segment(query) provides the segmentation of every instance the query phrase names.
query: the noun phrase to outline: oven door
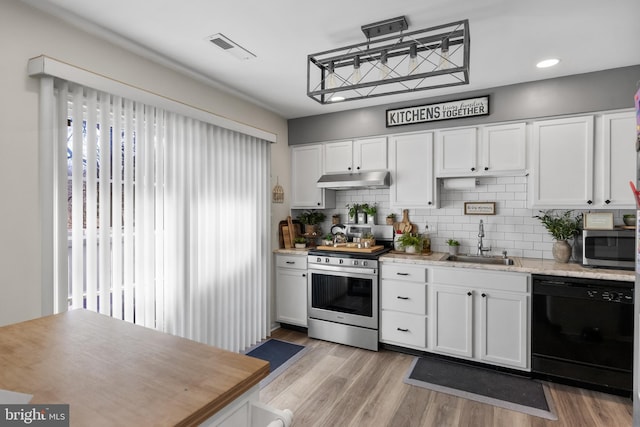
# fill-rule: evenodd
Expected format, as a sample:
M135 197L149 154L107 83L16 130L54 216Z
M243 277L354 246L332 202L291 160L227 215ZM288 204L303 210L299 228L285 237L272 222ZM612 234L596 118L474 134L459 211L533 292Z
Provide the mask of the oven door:
M373 329L378 329L378 269L339 267L320 265L312 265L308 272L308 317L311 318Z

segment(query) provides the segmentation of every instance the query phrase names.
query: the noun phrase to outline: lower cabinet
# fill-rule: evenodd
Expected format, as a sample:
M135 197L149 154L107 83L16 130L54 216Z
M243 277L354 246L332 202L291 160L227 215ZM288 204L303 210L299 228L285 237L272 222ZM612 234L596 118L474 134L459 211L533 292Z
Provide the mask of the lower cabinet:
M307 259L306 255L292 255L276 254L276 321L297 326L307 327Z
M427 329L428 325L427 306L427 270L424 266L408 265L392 263L383 265L381 269L380 303L380 341L384 343L421 350L427 350Z
M433 283L429 284L431 296L431 314L430 349L434 352L476 360L506 367L529 370L530 348L529 343L530 291L529 276L525 274L502 272L487 272L474 269L434 268L432 272Z

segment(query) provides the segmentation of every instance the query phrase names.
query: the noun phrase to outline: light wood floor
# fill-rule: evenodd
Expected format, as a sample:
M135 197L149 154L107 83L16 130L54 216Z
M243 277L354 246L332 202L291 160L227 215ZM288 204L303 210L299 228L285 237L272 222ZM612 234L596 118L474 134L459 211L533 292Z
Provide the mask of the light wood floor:
M391 426L426 426L430 427L459 426L542 427L623 427L632 425L632 404L631 399L557 384L548 383L558 421L552 421L404 384L403 379L412 361L413 356L387 350L374 352L308 338L306 334L279 328L271 337L308 346L311 350L261 391L261 401L279 409L289 409L294 412L294 427Z

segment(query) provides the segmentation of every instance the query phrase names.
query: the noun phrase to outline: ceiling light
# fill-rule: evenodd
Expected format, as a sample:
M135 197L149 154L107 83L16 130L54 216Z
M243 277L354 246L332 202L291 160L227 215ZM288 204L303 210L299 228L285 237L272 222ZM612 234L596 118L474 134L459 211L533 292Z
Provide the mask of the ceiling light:
M557 65L560 61L561 60L554 58L550 58L552 59L548 59L538 62L536 65L537 68L546 68L551 67Z
M405 16L360 27L367 39L365 42L308 55L307 66L307 95L322 104L333 102L338 96L346 100L353 100L468 84L470 51L469 24L468 19L411 32L405 32L408 26Z

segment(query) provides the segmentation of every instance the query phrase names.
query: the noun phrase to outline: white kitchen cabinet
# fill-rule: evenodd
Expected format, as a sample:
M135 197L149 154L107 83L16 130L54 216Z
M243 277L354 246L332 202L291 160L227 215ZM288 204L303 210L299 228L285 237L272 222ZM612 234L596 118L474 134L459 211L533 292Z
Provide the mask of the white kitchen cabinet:
M594 206L594 116L581 116L577 117L539 121L533 122L532 158L532 178L529 182L532 188L531 201L532 206L538 208L590 208Z
M428 269L423 266L395 263L383 263L381 270L380 301L380 327L379 338L381 342L420 350L427 350L427 327L428 323L427 302L427 277Z
M463 176L471 174L477 171L477 150L478 146L477 133L477 129L475 128L466 128L443 130L437 132L436 153L436 172L438 177L447 176Z
M437 285L431 284L432 318L431 345L432 350L438 352L455 356L461 356L469 358L473 357L473 335L472 331L473 325L473 291L469 288Z
M325 144L325 173L341 173L358 172L372 170L383 170L387 169L387 141L386 137L378 137L376 138L360 139L352 141L344 141L329 143Z
M601 135L602 149L597 158L601 164L596 164L596 205L603 208L630 209L636 209L635 200L629 186L629 181L635 181L636 167L636 155L635 151L636 133L636 122L635 111L606 114L602 115L602 130Z
M436 173L438 177L487 176L510 174L524 174L526 170L526 123L512 123L479 127L441 130L437 133L436 154Z
M528 275L516 273L483 271L465 268L433 268L429 285L430 317L431 326L429 347L432 351L444 354L512 368L528 370L530 349L529 343L530 291Z
M322 209L335 207L335 191L318 188L317 183L318 180L324 172L324 146L320 144L296 146L291 148L291 162L292 166L291 175L291 208L305 209Z
M307 327L307 259L306 255L294 255L276 254L276 321L297 326Z
M392 208L436 208L438 200L433 169L433 132L427 132L394 136L389 141L389 167L391 175L390 204Z

